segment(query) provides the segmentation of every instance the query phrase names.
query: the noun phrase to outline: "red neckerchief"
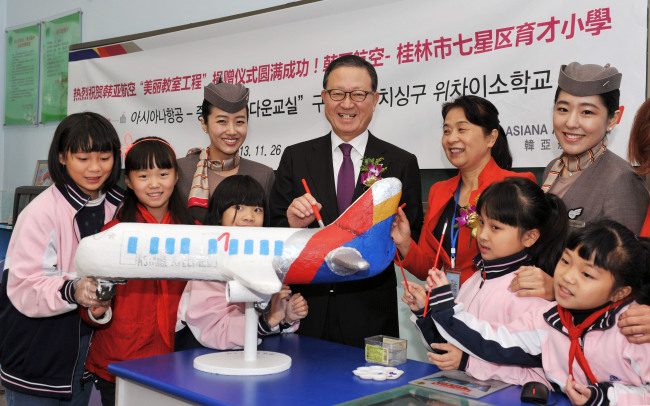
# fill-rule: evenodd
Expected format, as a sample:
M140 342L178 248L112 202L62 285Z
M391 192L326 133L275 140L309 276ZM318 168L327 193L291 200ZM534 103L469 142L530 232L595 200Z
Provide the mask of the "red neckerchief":
M575 358L579 365L584 372L591 383L595 383L599 382L595 377L589 366L585 356L579 344L579 339L587 328L593 324L599 317L609 310L622 304L625 299L622 299L603 308L594 312L578 326L574 326L573 321L573 317L569 310L557 305L558 312L563 326L567 328L571 344L569 354L569 374L573 376L572 367Z
M156 295L157 305L157 316L158 326L162 337L166 345L173 351L173 339L169 334L174 334L172 328L170 321L169 307L168 305L169 301L168 284L167 280L155 280L158 291ZM138 210L143 222L156 224L158 222L152 214L142 205L138 203ZM168 211L163 218L160 224L173 224L170 211Z

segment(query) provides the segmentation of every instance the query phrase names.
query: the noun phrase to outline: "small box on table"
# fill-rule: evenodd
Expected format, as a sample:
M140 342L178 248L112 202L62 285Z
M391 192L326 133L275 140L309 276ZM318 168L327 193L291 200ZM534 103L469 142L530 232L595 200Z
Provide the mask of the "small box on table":
M405 363L407 358L407 341L402 339L392 337L383 335L379 335L365 338L365 357L366 361L390 366L395 366Z

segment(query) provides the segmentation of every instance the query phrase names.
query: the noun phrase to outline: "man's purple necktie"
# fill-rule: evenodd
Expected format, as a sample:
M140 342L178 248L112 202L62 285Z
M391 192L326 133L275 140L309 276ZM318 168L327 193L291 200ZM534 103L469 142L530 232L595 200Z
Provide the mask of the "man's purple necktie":
M339 212L339 214L343 213L351 203L355 188L354 167L350 155L352 147L350 144L345 143L338 145L343 154L343 160L338 174L337 191L337 201Z

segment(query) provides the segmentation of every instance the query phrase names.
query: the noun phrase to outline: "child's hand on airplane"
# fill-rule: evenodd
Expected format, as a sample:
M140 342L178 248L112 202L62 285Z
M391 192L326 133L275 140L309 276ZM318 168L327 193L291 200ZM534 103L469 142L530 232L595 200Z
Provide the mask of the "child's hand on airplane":
M308 305L306 300L300 293L296 293L291 296L287 305L286 313L284 321L288 323L292 323L298 320L302 319L307 316L308 312Z
M393 223L391 229L391 237L397 248L402 257L405 257L408 253L411 241L411 231L409 221L401 207L399 207Z
M291 291L288 285L282 285L281 290L271 296L270 305L270 310L266 317L266 320L270 327L274 328L282 321L285 316L288 302L291 295Z

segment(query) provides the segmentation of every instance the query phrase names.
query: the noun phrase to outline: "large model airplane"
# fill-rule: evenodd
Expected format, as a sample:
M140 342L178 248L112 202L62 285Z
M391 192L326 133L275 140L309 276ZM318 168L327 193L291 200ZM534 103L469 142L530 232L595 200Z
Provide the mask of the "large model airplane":
M303 284L341 282L366 278L377 274L386 268L395 254L395 247L390 237L390 230L401 196L401 182L395 178L387 178L377 182L351 205L337 220L324 228L314 229L172 225L133 223L121 223L103 232L84 238L80 243L75 256L75 268L80 275L110 281L134 279L177 279L218 281L227 282L230 301L261 301L281 289L282 284Z

